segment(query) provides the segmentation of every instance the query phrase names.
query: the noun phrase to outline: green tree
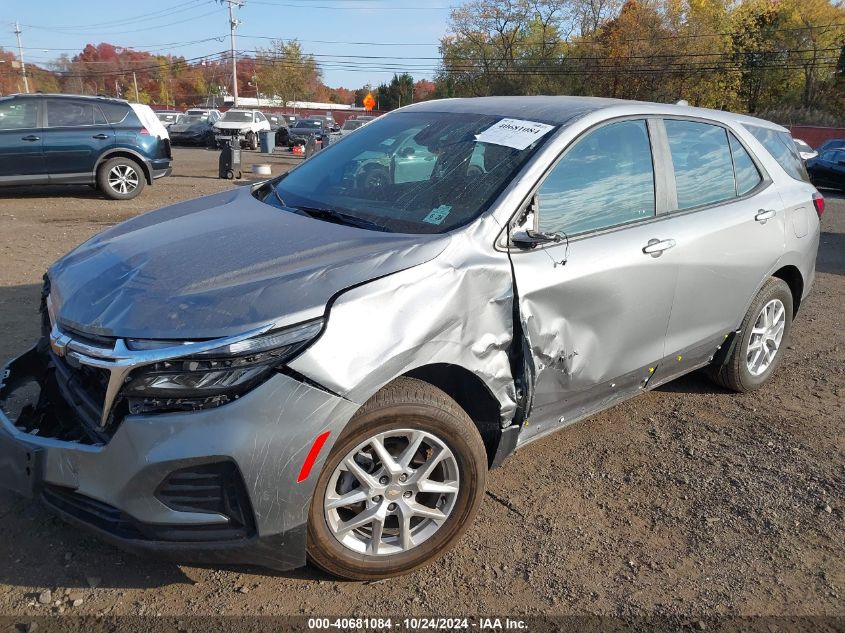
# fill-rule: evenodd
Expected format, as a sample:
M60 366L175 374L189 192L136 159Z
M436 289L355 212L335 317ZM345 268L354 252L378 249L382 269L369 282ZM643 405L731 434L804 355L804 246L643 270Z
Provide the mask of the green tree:
M395 74L388 84L382 84L378 86L376 95L379 109L386 111L395 109L404 105L408 105L413 101L414 87L414 81L412 76L406 72L399 75Z

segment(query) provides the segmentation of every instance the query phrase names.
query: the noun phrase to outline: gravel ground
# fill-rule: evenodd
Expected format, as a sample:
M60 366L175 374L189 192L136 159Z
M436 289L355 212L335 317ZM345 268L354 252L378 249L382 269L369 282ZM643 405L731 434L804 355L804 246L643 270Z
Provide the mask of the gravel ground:
M0 492L0 613L21 622L58 612L86 615L214 615L531 614L695 617L704 615L845 616L845 339L845 198L828 193L815 289L799 315L784 362L773 381L757 393L738 395L719 389L695 373L530 445L489 476L489 491L476 522L459 545L439 563L403 578L380 583L338 582L311 568L280 574L260 570L200 568L155 562L125 554L65 525L37 505ZM0 358L21 352L37 336L37 300L42 273L53 260L106 226L158 206L226 189L234 184L216 179L216 152L177 148L174 173L131 202L110 202L86 187L1 189L0 195ZM276 174L296 159L272 157ZM265 162L257 153L245 152L246 163Z

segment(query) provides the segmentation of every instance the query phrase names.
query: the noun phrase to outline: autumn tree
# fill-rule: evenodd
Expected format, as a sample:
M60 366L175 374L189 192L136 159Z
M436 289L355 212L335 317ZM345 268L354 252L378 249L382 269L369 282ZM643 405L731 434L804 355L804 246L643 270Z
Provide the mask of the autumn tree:
M293 100L307 100L313 97L320 87L321 72L314 57L303 52L301 45L297 40L273 40L269 48L258 49L256 57L257 76L263 91L279 99L284 107Z

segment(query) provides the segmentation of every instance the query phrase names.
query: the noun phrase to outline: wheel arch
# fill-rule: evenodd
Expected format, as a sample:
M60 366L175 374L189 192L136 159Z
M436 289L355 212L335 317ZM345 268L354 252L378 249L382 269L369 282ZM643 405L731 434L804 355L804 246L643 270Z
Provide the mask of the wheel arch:
M148 185L153 185L153 180L151 170L145 158L139 153L129 149L123 148L115 148L103 153L98 160L94 172L96 177L103 163L111 159L121 157L131 159L139 164L143 172Z
M797 315L803 294L804 284L803 276L800 271L796 266L790 264L784 266L773 272L771 276L783 280L789 286L793 299L793 317Z
M457 402L475 424L484 443L488 459L488 467L492 466L496 457L502 437L501 418L501 405L487 386L476 374L458 365L446 363L435 363L418 367L404 374L402 376L418 379L440 389Z

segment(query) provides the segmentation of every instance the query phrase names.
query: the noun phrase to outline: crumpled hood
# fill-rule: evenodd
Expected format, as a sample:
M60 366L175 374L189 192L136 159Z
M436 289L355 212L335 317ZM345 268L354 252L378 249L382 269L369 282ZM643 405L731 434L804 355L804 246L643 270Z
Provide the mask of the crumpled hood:
M252 197L250 187L242 187L146 213L102 232L53 264L48 272L51 286L51 299L60 324L95 335L135 338L188 339L231 336L289 315L322 309L335 294L349 287L430 261L442 251L449 238L442 235L404 235L365 230L318 220L273 207Z

